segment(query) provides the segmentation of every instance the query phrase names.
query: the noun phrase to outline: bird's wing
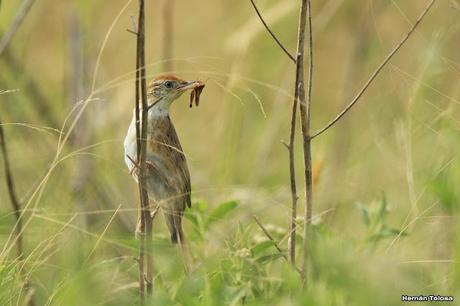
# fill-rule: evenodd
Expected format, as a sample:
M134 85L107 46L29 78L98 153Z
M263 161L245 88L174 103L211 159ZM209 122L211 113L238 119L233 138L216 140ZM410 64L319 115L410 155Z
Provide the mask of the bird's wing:
M176 172L181 182L179 189L180 194L182 195L186 205L190 208L191 206L191 184L190 175L185 155L174 127L171 122L169 129L168 137L168 141L171 159L175 166Z

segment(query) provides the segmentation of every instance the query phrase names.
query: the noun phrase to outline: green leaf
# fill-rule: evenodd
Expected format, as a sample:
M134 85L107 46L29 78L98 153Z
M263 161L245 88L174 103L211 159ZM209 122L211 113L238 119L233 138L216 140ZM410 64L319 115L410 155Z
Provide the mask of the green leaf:
M437 196L440 200L441 206L449 213L455 212L456 208L456 202L457 204L456 198L455 185L452 181L452 179L446 171L444 171L437 175L430 184L430 188L436 197Z
M198 220L197 216L192 212L188 211L187 210L184 214L184 217L190 221L194 226L199 227Z
M269 240L267 240L259 243L252 248L251 251L254 257L256 256L265 250L273 246L275 246L275 244L273 241Z
M361 204L362 203L357 203L356 205L359 210L361 211L362 215L362 219L364 224L368 227L369 227L371 222L370 221L369 213L368 208Z
M385 194L383 194L382 197L382 199L380 203L380 208L378 214L379 221L380 220L384 220L386 215L388 212L387 203L388 205L387 200Z
M244 304L243 299L244 297L248 295L247 291L249 290L245 287L240 287L242 288L235 288L231 291L233 291L230 295L230 301L229 305L233 306L234 305L239 305Z
M211 211L211 212L205 223L205 228L207 228L212 224L216 222L221 220L233 210L238 206L238 202L234 201L230 201L220 204L218 207Z
M404 231L394 228L384 228L381 233L382 235L386 237L397 236L407 236L408 234Z
M379 231L379 232L370 236L369 239L371 241L376 242L386 238L398 236L404 237L409 235L405 232L398 229L393 228L389 228L385 226Z
M272 261L277 260L279 258L284 256L284 253L278 253L280 252L272 254L263 256L257 259L256 261L261 264L265 264Z

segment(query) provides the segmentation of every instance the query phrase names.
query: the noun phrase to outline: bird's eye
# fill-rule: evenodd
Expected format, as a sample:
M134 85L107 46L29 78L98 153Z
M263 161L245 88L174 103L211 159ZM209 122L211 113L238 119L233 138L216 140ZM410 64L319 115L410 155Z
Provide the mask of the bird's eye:
M173 88L173 82L171 81L166 81L164 84L165 87L169 89L172 88Z

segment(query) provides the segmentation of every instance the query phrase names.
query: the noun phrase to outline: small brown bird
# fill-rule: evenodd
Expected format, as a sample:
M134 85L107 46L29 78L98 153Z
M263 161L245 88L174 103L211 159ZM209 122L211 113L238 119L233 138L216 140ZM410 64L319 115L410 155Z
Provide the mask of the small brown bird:
M191 207L191 188L190 175L185 156L175 129L169 114L170 105L187 90L192 90L191 99L195 99L197 106L199 101L199 95L204 86L204 82L183 80L173 75L164 75L156 78L149 84L147 96L148 102L147 153L146 158L147 172L146 183L148 191L149 200L159 205L163 211L170 234L172 242L181 244L185 241L182 226L182 217L186 206ZM137 156L135 114L134 114L124 142L125 156L125 161L133 178L137 181L138 166L135 160Z

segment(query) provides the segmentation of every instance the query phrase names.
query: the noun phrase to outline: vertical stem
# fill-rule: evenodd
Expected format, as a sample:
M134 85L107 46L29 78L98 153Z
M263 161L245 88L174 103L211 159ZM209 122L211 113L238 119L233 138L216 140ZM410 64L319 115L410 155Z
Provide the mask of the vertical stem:
M21 207L18 199L16 193L12 174L6 145L6 141L1 120L0 121L0 143L1 151L3 156L3 160L5 172L6 181L11 204L14 211L17 224L15 227L17 236L16 243L17 254L18 262L22 260L24 256L22 235L21 234L23 230L22 226L21 213ZM25 291L30 291L30 283L27 278L27 274L24 268L21 271L24 278L24 285ZM34 306L35 304L32 294L28 302L28 306Z
M21 260L23 256L23 245L21 233L22 231L21 208L15 192L15 188L10 166L8 154L6 146L6 141L1 120L0 121L0 144L2 153L5 172L6 181L11 204L15 215L17 224L16 229L16 233L17 237L16 244L18 259Z
M152 235L152 221L150 215L148 193L145 180L146 176L146 160L147 142L148 112L147 93L145 63L145 7L144 0L139 0L139 11L137 39L136 76L136 117L137 159L139 162L139 169L138 180L141 208L140 206L141 215L139 257L139 280L141 304L145 304L145 288L149 297L153 292L153 274ZM142 107L138 106L140 102ZM139 113L142 109L142 114ZM147 259L145 263L145 256Z
M140 214L139 243L139 257L138 261L139 267L139 290L141 305L145 305L145 293L144 270L144 263L145 241L145 224L142 211L143 211L142 201L143 197L142 194L143 192L141 175L139 173L138 178L138 184L140 195ZM140 99L139 86L140 82L139 78L140 74L139 67L140 67L139 54L139 37L137 40L136 67L135 94L135 107L136 129L136 133L137 161L141 160L140 159L141 151L140 118L140 109L139 105Z
M295 86L295 92L294 99L292 107L291 124L290 135L290 139L288 147L289 161L290 178L291 198L291 218L290 222L289 231L290 235L288 248L289 258L290 263L295 267L296 243L296 230L297 208L297 200L298 200L296 183L295 168L294 146L295 136L296 122L298 102L298 86ZM295 84L298 84L297 76Z
M304 24L307 18L308 19L309 39L308 43L309 51L308 80L308 87L307 100L300 103L300 110L303 141L304 160L305 172L305 189L306 193L305 212L304 239L303 242L303 260L301 269L303 285L306 287L308 278L308 265L311 239L310 234L312 211L312 166L311 147L310 128L312 88L313 68L313 47L311 12L311 0L303 0L302 5L302 14L308 13L303 19ZM305 23L304 25L303 30L305 30Z
M142 212L145 225L145 230L146 234L145 239L145 244L147 256L146 271L146 281L147 293L150 297L153 292L153 278L152 231L152 222L149 205L148 193L145 180L146 176L146 159L147 145L148 109L146 75L145 62L145 7L144 0L140 0L139 32L138 30L140 45L140 52L139 54L141 85L142 115L143 120L142 121L141 132L142 142L140 158L140 175L142 178Z
M304 62L304 54L306 19L306 0L302 0L301 10L299 16L298 38L296 60L296 68L294 96L291 124L291 132L289 148L290 164L291 186L292 207L291 208L291 235L290 239L289 252L291 263L295 265L295 239L296 229L297 203L297 197L295 179L294 151L295 119L297 106L300 102L301 109L305 102L305 93L304 74L303 76L304 68L303 69ZM304 278L303 273L301 273L303 280Z

